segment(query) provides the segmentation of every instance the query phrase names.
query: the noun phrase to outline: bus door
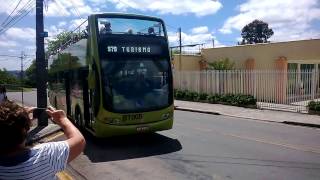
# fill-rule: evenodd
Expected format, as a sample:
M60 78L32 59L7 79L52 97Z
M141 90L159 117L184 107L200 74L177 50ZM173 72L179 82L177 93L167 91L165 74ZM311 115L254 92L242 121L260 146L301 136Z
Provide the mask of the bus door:
M91 124L90 109L90 99L89 95L88 80L88 67L85 67L80 69L81 82L84 84L82 84L83 90L83 108L85 127L87 127L91 128Z

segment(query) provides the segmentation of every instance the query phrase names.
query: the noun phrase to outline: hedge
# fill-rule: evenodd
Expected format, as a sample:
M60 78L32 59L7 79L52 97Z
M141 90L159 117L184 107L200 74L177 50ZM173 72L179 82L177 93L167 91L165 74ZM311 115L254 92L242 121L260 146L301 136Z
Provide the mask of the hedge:
M320 102L310 101L308 104L308 108L309 110L318 111L320 112Z
M174 94L175 99L180 100L192 101L199 102L203 102L215 104L223 104L237 106L246 107L256 105L257 100L251 95L237 94L226 94L222 95L216 94L199 93L186 90L176 90L175 89Z

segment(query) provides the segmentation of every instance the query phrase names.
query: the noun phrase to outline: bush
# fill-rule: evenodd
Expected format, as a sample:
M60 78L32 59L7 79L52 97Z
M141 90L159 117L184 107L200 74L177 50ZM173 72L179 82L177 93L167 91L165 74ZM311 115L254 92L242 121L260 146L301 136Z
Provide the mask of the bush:
M317 103L315 106L315 111L319 111L320 113L320 103Z
M257 100L252 96L251 95L235 94L229 94L219 95L217 94L213 95L209 95L205 93L200 93L184 90L183 91L179 90L175 90L174 94L176 99L181 100L193 101L198 102L208 102L213 104L218 103L236 106L243 106L256 105Z
M184 100L191 101L193 100L192 95L190 91L185 91L185 96L183 98Z
M307 105L310 114L315 114L320 115L320 100L319 102L311 101L308 103L308 107Z
M208 94L204 93L200 93L199 96L199 100L202 101L206 101L208 97Z
M214 104L219 102L220 100L219 96L215 95L210 95L207 97L207 101L210 103Z
M175 96L177 98L175 99L182 100L184 99L186 95L186 91L184 91L176 90Z
M317 104L315 101L310 101L308 104L308 108L311 110L315 110L315 108Z

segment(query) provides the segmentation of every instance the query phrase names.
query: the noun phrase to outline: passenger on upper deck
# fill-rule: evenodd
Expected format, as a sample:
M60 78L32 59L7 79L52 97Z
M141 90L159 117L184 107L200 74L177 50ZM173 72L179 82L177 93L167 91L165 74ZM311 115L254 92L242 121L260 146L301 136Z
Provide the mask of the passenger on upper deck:
M100 34L111 34L112 33L111 26L110 22L106 20L107 21L101 21L100 23L104 25L104 27L100 29Z
M148 30L148 34L151 35L156 35L154 31L154 28L153 27L149 27Z
M130 27L127 31L127 34L133 34L133 31Z

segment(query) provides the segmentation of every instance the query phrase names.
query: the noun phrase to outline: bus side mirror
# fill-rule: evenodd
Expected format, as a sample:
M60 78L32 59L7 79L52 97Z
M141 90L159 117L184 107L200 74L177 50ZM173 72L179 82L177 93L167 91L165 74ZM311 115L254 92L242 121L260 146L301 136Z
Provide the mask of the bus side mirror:
M89 89L94 89L95 87L95 78L96 80L94 71L90 71L88 77L88 83Z

